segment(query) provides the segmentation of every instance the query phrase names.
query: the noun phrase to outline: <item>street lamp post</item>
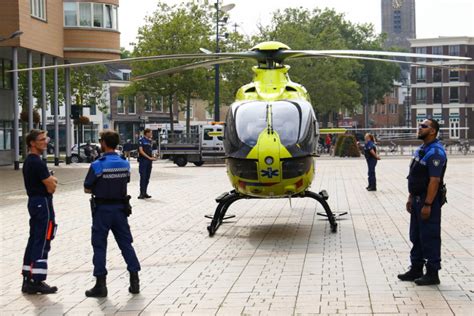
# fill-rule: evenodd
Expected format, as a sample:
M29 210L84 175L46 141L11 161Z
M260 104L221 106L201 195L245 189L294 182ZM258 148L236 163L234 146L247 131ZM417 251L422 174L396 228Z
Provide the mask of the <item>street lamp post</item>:
M219 32L219 23L222 22L226 23L227 19L221 21L219 18L219 11L227 12L234 8L236 4L228 4L223 6L219 9L219 0L217 0L215 4L216 12L216 53L220 53L219 42L220 37ZM219 104L219 98L220 100L219 91L219 83L220 71L219 64L215 64L215 87L214 110L214 121L220 121Z
M20 36L24 33L22 31L18 30L12 33L8 36L6 37L0 36L0 42L3 41L15 38Z

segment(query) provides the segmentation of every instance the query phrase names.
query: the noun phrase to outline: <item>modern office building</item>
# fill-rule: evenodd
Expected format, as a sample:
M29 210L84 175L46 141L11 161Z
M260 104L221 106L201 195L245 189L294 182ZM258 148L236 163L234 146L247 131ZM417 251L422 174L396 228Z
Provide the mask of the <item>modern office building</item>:
M453 139L465 138L474 139L474 62L470 61L447 61L442 63L443 66L450 66L452 69L428 67L413 68L411 74L411 81L412 97L411 104L413 126L427 118L435 118L441 122L442 127L449 128L442 137ZM411 46L411 51L417 53L438 54L469 57L474 59L474 37L439 37L435 38L410 40ZM417 60L432 64L440 65L440 61L426 60Z

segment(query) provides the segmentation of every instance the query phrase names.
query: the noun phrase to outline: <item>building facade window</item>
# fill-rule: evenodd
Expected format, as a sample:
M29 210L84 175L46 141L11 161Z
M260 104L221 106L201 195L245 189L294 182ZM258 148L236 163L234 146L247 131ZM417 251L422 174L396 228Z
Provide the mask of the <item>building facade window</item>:
M432 49L432 54L437 55L443 55L443 47L441 46L433 46Z
M449 75L449 80L452 81L459 81L459 71L455 70L450 70Z
M97 108L96 104L91 104L90 107L90 115L96 115L97 113Z
M129 96L128 101L128 114L136 114L136 109L135 96Z
M213 111L207 110L206 111L206 120L210 120L214 118Z
M393 29L394 33L401 33L402 29L401 14L400 10L395 10L393 16Z
M426 88L417 88L416 91L416 100L417 104L422 104L426 103L426 97L427 93L426 92Z
M11 144L12 138L12 130L13 132L12 126L12 122L6 121L0 121L0 151L5 150L11 150L12 148Z
M163 97L161 96L157 96L155 99L155 108L157 112L163 112Z
M452 103L459 103L459 87L450 87L450 91L449 102Z
M458 45L450 45L449 48L449 55L454 56L460 56L460 46Z
M422 67L420 67L416 69L416 78L417 82L425 82L426 80L426 68Z
M100 3L80 2L64 2L64 27L88 27L118 30L117 20L117 7L113 5Z
M433 91L433 103L442 103L442 88L434 88Z
M32 17L38 18L42 20L46 20L46 0L30 0L30 13Z
M426 54L427 50L426 51L426 47L417 47L416 49L416 53L419 54ZM426 58L417 58L417 61L426 61Z
M396 114L397 112L397 105L395 104L389 104L389 114Z
M147 95L145 95L144 98L144 111L147 112L152 112L152 107L151 98Z
M125 114L125 110L124 99L122 96L118 96L117 99L117 114Z
M442 70L439 68L433 68L433 82L441 82L442 80Z
M193 118L193 107L191 104L189 108L190 118ZM187 120L187 111L185 108L184 112L184 116Z

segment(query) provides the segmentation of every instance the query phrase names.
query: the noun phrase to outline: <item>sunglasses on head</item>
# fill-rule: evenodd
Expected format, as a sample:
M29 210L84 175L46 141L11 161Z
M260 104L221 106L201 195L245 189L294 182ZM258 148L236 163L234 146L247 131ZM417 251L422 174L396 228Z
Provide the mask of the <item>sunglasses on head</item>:
M419 128L425 129L426 128L430 128L431 126L425 124L421 124L420 123Z

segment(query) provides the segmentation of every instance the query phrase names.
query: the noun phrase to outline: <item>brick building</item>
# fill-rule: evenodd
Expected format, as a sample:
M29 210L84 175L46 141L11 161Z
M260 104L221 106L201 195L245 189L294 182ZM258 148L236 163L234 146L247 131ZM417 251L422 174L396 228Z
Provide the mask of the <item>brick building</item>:
M474 139L474 69L472 60L468 61L444 61L442 65L453 67L450 69L444 69L429 67L423 67L413 68L411 73L412 91L411 109L413 126L427 118L434 118L441 121L443 127L447 127L448 131L443 136L452 139L466 138ZM438 54L469 57L474 59L474 37L440 37L439 38L421 39L410 40L412 52L432 54ZM426 64L440 64L440 62L427 59Z
M120 34L118 30L118 10L119 0L84 1L80 0L73 1L69 0L56 1L38 0L1 0L0 5L0 164L14 164L16 170L19 166L19 116L17 76L5 71L12 69L17 69L20 65L27 66L33 66L58 64L92 60L115 59L120 57ZM32 80L28 80L28 129L33 127L33 114ZM51 104L47 104L45 93L39 101L43 120L41 127L46 129L46 108L50 106L59 110L59 105L56 100ZM70 109L70 97L66 103L65 123L66 131L72 131L69 117ZM53 77L56 85L58 81L57 75L52 71L41 71L42 78ZM72 140L72 133L67 132L66 143L70 144ZM59 143L59 133L55 127L55 138ZM10 34L18 35L11 39ZM54 122L58 121L58 117L54 117Z

